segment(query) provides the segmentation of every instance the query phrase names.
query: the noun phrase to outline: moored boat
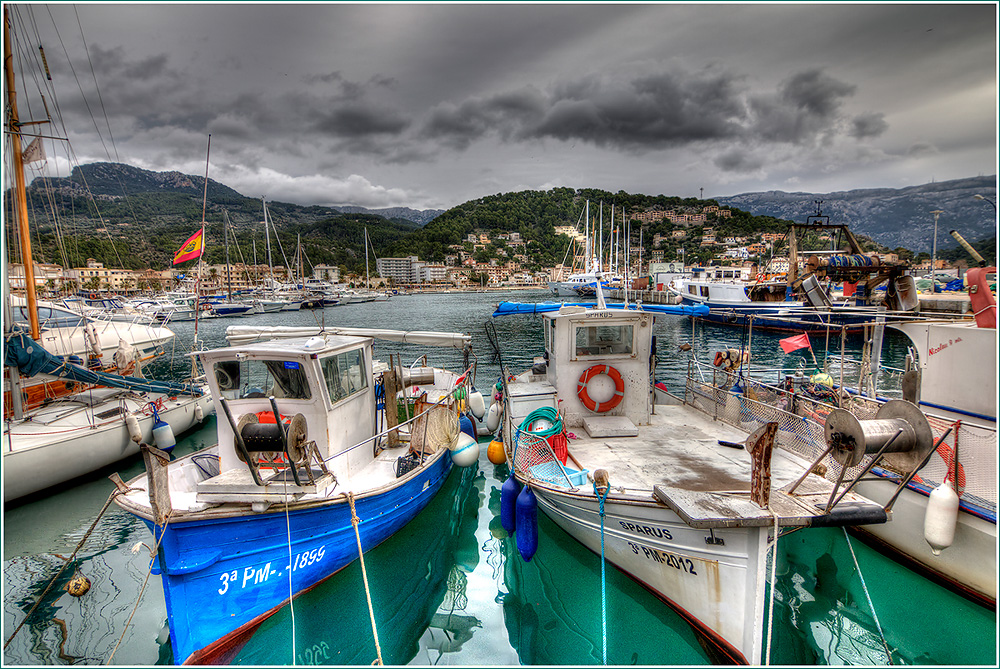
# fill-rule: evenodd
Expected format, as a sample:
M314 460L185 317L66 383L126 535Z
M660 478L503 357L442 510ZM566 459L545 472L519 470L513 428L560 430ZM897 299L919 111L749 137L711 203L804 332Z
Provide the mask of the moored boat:
M599 294L597 309L566 306L542 316L546 353L527 371L507 379L503 389L505 442L514 474L510 487L525 486L517 495L514 532L521 554L530 559L533 551L531 509L534 504L573 537L646 586L675 609L733 662L759 664L767 659L765 613L770 554L783 532L810 527L885 523L889 518L883 506L850 490L862 467L854 466L846 435L833 436L834 447L797 429L802 419L766 406L753 413L737 400L714 405L716 391L690 378L684 397L652 392L652 312L605 309ZM908 463L933 448L929 436L902 419L892 419L908 435L893 446ZM722 411L736 418L728 425L717 420ZM865 451L865 462L885 456ZM567 443L567 430L577 438Z
M359 556L359 543L368 551L410 521L438 491L453 464L450 449L460 443L453 391L472 376L435 368L387 366L372 359L372 338L321 333L314 337L245 343L199 353L219 413L217 445L173 462L160 462L154 449L145 448L148 483L139 477L115 500L122 508L146 522L160 546L155 567L162 577L175 662L199 663L224 661L262 622L292 598L326 578ZM417 383L424 392L414 409L419 415L399 423L396 412L398 392ZM467 351L471 337L443 332L434 343Z

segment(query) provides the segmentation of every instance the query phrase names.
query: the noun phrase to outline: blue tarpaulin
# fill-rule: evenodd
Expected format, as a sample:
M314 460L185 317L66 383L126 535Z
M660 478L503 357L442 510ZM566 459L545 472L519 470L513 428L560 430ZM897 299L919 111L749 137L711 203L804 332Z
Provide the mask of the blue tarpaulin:
M188 384L142 379L89 370L81 366L65 362L60 358L48 352L39 344L23 333L11 333L4 338L4 362L7 366L16 367L23 374L29 377L42 373L85 383L145 392L202 395L202 391Z

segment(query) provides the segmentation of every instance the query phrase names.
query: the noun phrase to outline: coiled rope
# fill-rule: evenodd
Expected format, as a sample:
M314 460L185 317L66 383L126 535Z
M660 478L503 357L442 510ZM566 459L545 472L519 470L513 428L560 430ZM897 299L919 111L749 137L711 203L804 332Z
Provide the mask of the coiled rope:
M88 530L77 545L70 557L66 560L53 577L45 589L35 602L24 618L11 634L4 644L5 650L19 631L31 617L42 601L52 588L59 577L68 565L73 562L77 554L92 533L100 519L107 510L112 502L123 491L115 490L109 496L103 507Z
M605 511L604 504L610 489L609 482L604 488L604 493L599 492L596 480L593 484L595 493L599 503L599 507L601 534L601 592L602 614L602 656L604 665L608 665L607 652L607 624L606 601L606 571L605 548Z
M356 513L353 492L348 492L347 497L351 509L352 517L351 521L355 532L359 552L359 556L365 588L377 656L376 661L372 664L383 665L382 657L370 591L365 565L358 526L361 522Z
M887 654L887 659L889 666L894 664L891 653L887 643L886 638L879 621L866 584L850 540L846 527L843 527L844 536L851 553L854 564L860 579L865 596L872 613L875 624L880 636L881 641Z
M529 431L536 436L544 439L555 434L561 433L563 429L562 419L557 410L553 407L545 407L536 409L528 414L521 424L521 430L527 432ZM551 423L551 427L544 430L528 430L528 428L535 420L545 420Z

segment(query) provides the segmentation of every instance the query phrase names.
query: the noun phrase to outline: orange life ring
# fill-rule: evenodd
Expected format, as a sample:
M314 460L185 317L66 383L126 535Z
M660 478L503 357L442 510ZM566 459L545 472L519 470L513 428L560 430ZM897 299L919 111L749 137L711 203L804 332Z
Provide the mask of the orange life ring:
M206 311L211 310L212 306L208 303L203 303L199 306L201 310Z
M598 413L604 413L616 407L622 400L624 396L624 382L618 370L610 365L598 364L586 369L579 379L577 393L581 401L588 410ZM615 383L615 394L608 400L602 404L595 401L588 394L588 384L592 378L602 374L607 375Z
M98 294L94 292L93 292L89 294L89 299L98 299Z

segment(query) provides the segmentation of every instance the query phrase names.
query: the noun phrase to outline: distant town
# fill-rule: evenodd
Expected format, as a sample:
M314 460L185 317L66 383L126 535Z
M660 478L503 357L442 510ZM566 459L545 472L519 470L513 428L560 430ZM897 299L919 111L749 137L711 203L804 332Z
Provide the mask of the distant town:
M555 232L568 238L576 252L564 263L529 271L525 246L533 241L524 239L519 232L469 233L461 244L449 245L442 264L425 261L416 256L375 258L369 274L345 273L341 267L317 264L302 272L280 265L233 263L212 265L200 261L164 270L133 270L113 268L90 258L83 267L66 268L52 263L34 263L35 290L44 295L70 294L82 291L131 295L193 286L196 276L202 293L250 291L263 285L302 283L301 272L309 279L353 287L390 288L409 291L496 288L542 288L550 281L562 281L572 272L581 271L585 234L572 226L557 226ZM731 217L731 210L710 204L697 213L655 210L634 213L631 218L643 227L664 220L676 225L668 234L655 233L647 257L637 235L619 257L628 257L628 277L653 287L657 272L678 271L694 265L685 263L683 244L711 252L709 264L740 267L754 267L773 275L785 274L789 263L781 254L786 234L778 232L760 232L750 236L718 236L714 227L705 224ZM8 282L14 292L25 290L24 269L21 263L8 263ZM884 263L900 262L897 253L868 252ZM913 265L915 271L931 271L930 258ZM493 245L496 256L484 261L482 251ZM947 262L937 258L935 269L947 269ZM669 246L674 257L666 258L663 246ZM821 234L818 241L829 242L831 237ZM616 266L623 272L627 263L619 262Z

